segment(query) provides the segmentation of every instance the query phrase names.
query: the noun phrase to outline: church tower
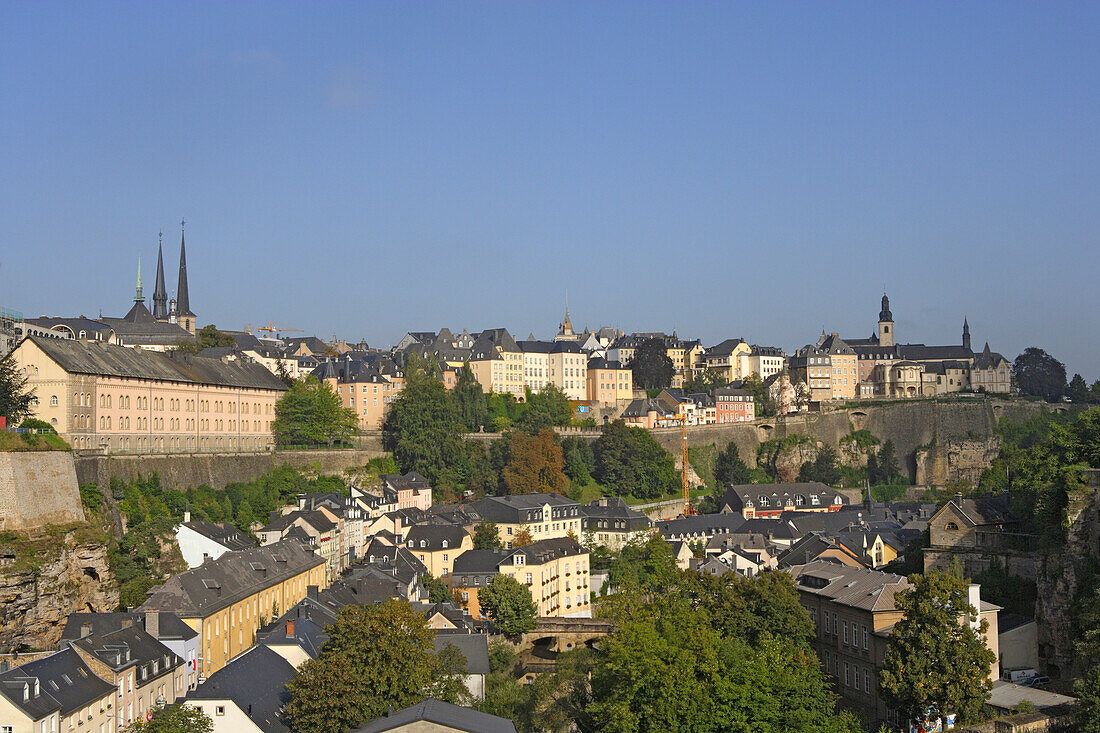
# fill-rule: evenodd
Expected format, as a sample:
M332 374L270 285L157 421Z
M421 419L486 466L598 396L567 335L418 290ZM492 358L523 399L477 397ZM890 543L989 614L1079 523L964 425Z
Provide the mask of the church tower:
M176 309L177 323L183 328L192 334L196 332L195 323L196 317L189 307L189 299L186 266L185 243L184 231L185 221L181 221L181 245L179 271L176 299Z
M894 324L888 297L884 292L881 303L881 307L878 324L878 338L880 346L889 347L893 347L895 343Z
M164 275L161 235L158 235L158 259L155 290L153 296L153 317L158 321L168 321L167 294Z
M962 345L968 352L971 348L971 336L968 321L964 315L964 323L962 335Z

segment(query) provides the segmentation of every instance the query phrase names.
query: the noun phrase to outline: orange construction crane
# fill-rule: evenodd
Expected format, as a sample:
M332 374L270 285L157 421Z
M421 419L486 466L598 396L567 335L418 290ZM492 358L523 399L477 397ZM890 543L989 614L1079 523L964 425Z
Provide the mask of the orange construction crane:
M262 325L257 328L258 331L266 331L273 336L277 337L280 332L303 332L302 329L275 326L270 320L267 325Z
M688 474L689 466L688 447L686 429L688 417L682 414L677 414L666 418L678 422L680 426L682 475L683 516L689 516L697 514L690 502L690 496Z

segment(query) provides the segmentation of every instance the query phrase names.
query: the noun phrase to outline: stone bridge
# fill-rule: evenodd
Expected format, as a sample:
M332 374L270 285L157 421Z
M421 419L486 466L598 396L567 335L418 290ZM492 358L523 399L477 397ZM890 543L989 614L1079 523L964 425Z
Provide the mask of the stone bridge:
M551 652L559 652L568 651L578 646L588 644L614 631L614 625L607 619L579 618L539 617L535 629L522 635L517 647L521 651L539 647Z

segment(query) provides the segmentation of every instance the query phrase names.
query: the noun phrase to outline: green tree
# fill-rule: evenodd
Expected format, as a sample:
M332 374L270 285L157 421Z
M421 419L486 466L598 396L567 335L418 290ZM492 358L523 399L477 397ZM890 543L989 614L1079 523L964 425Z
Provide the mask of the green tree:
M1089 388L1081 374L1075 373L1067 386L1066 395L1072 402L1082 404L1091 401L1091 394Z
M604 426L601 435L593 445L596 469L594 478L613 494L621 496L631 495L638 498L654 498L676 492L679 484L675 463L671 455L644 429L627 426L620 420Z
M434 378L413 375L400 396L392 402L383 426L383 445L385 450L391 451L402 472L415 471L425 476L433 485L454 486L459 484L466 471L468 455L463 438L464 427L453 399L442 383Z
M123 729L121 733L213 733L213 721L201 709L185 703L176 703L166 706L152 709L150 719L139 718Z
M659 338L652 338L641 342L636 349L631 365L632 376L635 386L645 389L661 389L669 387L674 373L673 363L667 352L664 340Z
M770 377L766 383L758 374L754 372L743 379L739 387L746 391L753 397L755 413L757 417L774 416L777 411L774 401L770 398L769 387L776 377Z
M825 446L820 449L814 461L803 463L800 469L798 480L802 482L811 482L816 481L830 485L834 485L839 482L842 474L839 465L836 451L830 446Z
M310 376L303 380L296 381L276 403L272 430L279 445L331 445L349 440L357 431L357 418L353 409L343 407L340 397L327 385Z
M465 362L458 374L456 385L453 391L453 397L459 417L466 431L475 432L488 423L488 406L485 394L470 367L469 362Z
M1100 733L1100 666L1093 666L1074 686L1074 693L1078 701L1074 712L1075 730L1079 733Z
M1057 401L1066 391L1066 372L1063 364L1045 351L1036 347L1029 347L1015 359L1012 369L1014 380L1021 394L1041 397L1049 402Z
M428 596L429 603L448 603L453 602L453 598L452 591L443 580L434 576L430 573L426 573L421 576L420 581L428 591Z
M611 560L609 572L609 583L613 588L626 591L641 590L657 592L671 588L679 578L679 571L670 544L666 542L657 534L641 537L634 537L624 545L617 556Z
M751 483L751 470L740 456L739 448L735 442L731 441L724 450L718 453L715 463L714 475L717 486L715 487L716 497L722 496L730 485L739 485Z
M684 383L683 388L684 394L708 393L714 389L728 386L729 382L718 370L708 367L701 371L695 373Z
M977 720L992 690L989 670L996 657L983 641L989 624L982 619L977 630L968 621L981 617L968 601L967 582L953 575L934 571L908 578L913 587L895 595L895 605L904 615L897 623L888 642L880 678L880 689L891 706L909 719L922 720L931 715L941 716L945 728L947 714L955 713L965 722Z
M561 439L562 450L565 460L565 474L576 484L582 486L589 484L592 480L591 474L595 469L595 460L591 442L575 436L571 436Z
M24 418L30 415L34 397L33 390L27 390L27 377L18 370L12 352L0 360L0 416L5 417L10 427L17 424Z
M534 493L554 493L563 494L568 484L568 480L564 473L564 458L556 434L548 427L534 436L522 431L513 431L509 437L509 459L502 472L502 481L509 495Z
M295 678L288 686L291 698L285 710L294 730L321 733L342 733L386 712L390 706L396 709L414 704L429 694L448 694L457 690L452 679L458 674L453 653L442 659L434 653L433 634L424 617L407 602L391 600L380 604L347 606L340 610L334 623L326 629L329 636L317 659L308 661L299 667Z
M868 477L872 483L879 484L895 485L907 483L906 479L900 468L893 441L888 439L881 445L876 458L876 478Z
M500 539L498 526L495 522L489 521L483 521L475 527L473 538L473 549L503 549L503 544Z
M502 633L515 637L535 628L537 609L528 588L511 577L498 573L478 594L479 605Z
M554 426L563 426L569 424L573 411L569 404L568 397L556 386L548 383L537 394L528 389L526 391L526 408L516 422L517 426L527 432L535 434Z
M736 637L754 646L769 638L784 639L808 649L814 628L809 615L799 602L799 594L791 574L779 571L766 571L750 579L731 572L719 577L706 573L688 572L682 584L682 592L698 606L707 611L712 625L723 637Z

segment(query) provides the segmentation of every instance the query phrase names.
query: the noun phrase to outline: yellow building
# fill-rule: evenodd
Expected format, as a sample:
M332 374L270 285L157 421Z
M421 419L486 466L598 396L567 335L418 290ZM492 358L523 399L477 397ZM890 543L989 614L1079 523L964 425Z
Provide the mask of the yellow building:
M116 708L116 690L114 685L98 677L72 648L63 649L0 673L0 730L4 733L36 733L81 730L116 733L123 727L115 722L125 720L123 713Z
M750 356L753 348L742 339L728 339L704 351L700 357L699 362L700 367L717 372L727 383L741 379L746 375L742 374L742 360Z
M477 594L499 574L507 575L527 587L537 608L537 615L541 617L591 617L591 598L589 553L575 540L568 537L538 541L524 547L511 550L475 550L465 553L457 560L450 578L450 586L458 595L461 607L475 618L484 618Z
M505 328L486 330L479 335L471 348L469 363L476 378L485 392L509 393L521 400L525 397L524 355L521 349Z
M838 333L832 333L827 335L823 334L816 347L826 353L830 359L830 392L829 399L839 400L846 399L854 399L857 395L860 378L859 373L859 360L856 351L839 337Z
M261 451L273 446L272 425L275 403L287 386L261 365L243 360L232 361L187 355L177 352L160 353L105 344L29 336L12 352L15 363L34 393L33 417L49 422L75 449L102 448L114 453L158 453L212 451Z
M621 401L628 401L633 399L633 390L632 373L630 369L615 361L609 361L601 357L596 357L588 361L586 374L587 390L587 401L607 405L614 405Z
M425 566L430 573L437 578L444 578L449 575L454 562L461 554L473 548L472 537L460 526L453 525L419 524L409 528L403 541L407 550L415 555Z
M577 538L581 536L583 515L580 504L558 494L548 493L540 493L512 496L495 496L482 499L469 505L486 521L492 521L497 525L499 537L506 548L511 548L513 540L522 532L526 532L532 540L538 540L571 536Z
M340 399L342 405L356 412L361 430L380 430L390 404L400 395L404 387L403 371L391 369L389 377L373 365L360 360L340 359L322 363L312 375L327 384Z
M266 546L229 553L196 568L174 576L153 591L139 610L172 611L199 634L200 676L209 676L254 644L256 633L260 627L277 618L305 597L310 586L320 589L327 587L325 561L300 542L290 540Z

